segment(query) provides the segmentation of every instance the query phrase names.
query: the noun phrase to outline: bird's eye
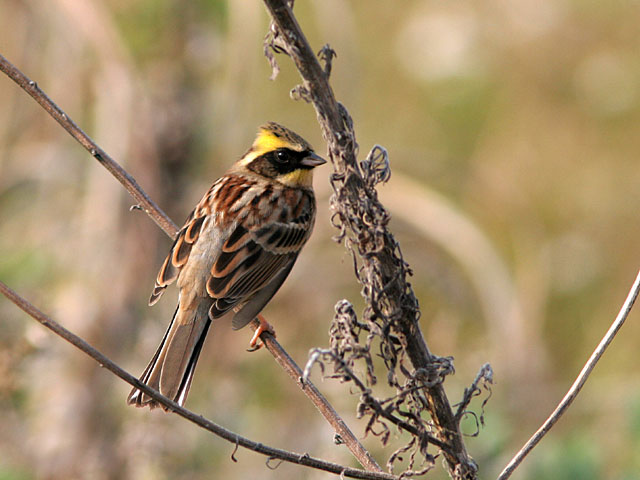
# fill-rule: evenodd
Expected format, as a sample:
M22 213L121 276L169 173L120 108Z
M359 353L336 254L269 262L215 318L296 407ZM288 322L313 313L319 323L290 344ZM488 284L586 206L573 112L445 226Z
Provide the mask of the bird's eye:
M275 156L276 160L280 163L286 163L288 160L288 156L286 152L281 150L279 150L275 152Z

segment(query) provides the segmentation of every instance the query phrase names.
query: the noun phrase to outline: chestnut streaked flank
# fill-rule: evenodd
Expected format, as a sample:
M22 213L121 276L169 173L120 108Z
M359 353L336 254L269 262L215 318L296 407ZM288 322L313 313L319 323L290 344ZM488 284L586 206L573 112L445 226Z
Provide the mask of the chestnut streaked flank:
M168 285L177 280L179 292L177 309L160 345L140 380L183 406L191 384L196 364L207 333L213 321L229 312L233 313L232 327L237 330L255 319L286 279L300 251L310 236L315 220L316 206L312 186L313 168L325 162L301 136L274 122L269 122L261 127L252 147L206 193L185 222L159 271L149 304L156 303ZM128 397L128 404L153 408L160 405L135 387ZM261 325L249 344L255 348L260 331L271 328L260 317Z

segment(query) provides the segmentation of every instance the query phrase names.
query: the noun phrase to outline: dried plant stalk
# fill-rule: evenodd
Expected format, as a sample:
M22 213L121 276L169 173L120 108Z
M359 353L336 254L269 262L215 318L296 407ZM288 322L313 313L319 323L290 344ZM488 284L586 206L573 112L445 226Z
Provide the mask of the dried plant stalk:
M394 237L388 228L389 215L377 198L376 184L387 180L390 175L388 156L383 148L376 146L362 163L357 162L358 147L351 118L343 105L336 101L328 81L332 60L335 54L329 46L323 47L319 54L324 63L324 68L313 53L290 8L290 2L283 0L264 0L274 20L264 43L270 62L274 66L274 53L285 53L291 57L302 78L302 84L292 91L292 95L312 103L316 111L334 169L331 179L334 194L331 200L332 221L339 231L337 240L342 241L352 254L357 279L362 284L362 294L366 302L362 324L351 314L348 322L334 321L332 342L342 343L347 348L333 348L321 355L331 357L337 375L358 385L364 397L360 405L363 414L371 411L367 432L380 435L385 442L390 432L376 410L376 402L368 401L366 383L357 380L349 365L357 359L364 359L369 383L376 382L369 368L372 345L376 344L388 370L387 380L398 392L395 402L390 399L380 411L391 411L396 425L403 421L405 426L414 428L416 436L412 448L421 454L428 468L434 459L427 451L427 445L435 439L445 459L451 476L457 479L477 479L477 466L466 451L457 419L446 396L442 383L445 374L452 371L451 362L431 355L420 329L418 302L408 279L411 272ZM360 347L359 334L367 331L367 341ZM420 413L425 410L429 412L430 420L424 419ZM353 342L342 335L350 331ZM423 472L405 472L405 476ZM414 464L415 451L410 460Z

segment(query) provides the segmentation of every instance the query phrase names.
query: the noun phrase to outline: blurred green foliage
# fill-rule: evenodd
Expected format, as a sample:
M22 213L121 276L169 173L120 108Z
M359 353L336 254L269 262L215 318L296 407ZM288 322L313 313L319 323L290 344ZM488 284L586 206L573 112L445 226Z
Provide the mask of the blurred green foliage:
M603 478L602 469L597 459L597 450L592 441L588 440L588 435L577 433L571 435L560 444L553 441L541 448L540 459L526 476L531 479L550 478L560 480L570 480L574 479L595 480Z

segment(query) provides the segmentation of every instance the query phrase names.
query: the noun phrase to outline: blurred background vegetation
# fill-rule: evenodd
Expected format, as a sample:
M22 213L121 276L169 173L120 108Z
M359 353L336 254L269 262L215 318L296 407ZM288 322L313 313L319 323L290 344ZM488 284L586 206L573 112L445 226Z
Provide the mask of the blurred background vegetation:
M315 50L328 42L338 53L331 78L336 94L353 115L362 155L378 142L389 150L394 175L379 193L393 215L392 227L414 272L413 283L421 302L423 330L434 353L455 356L456 373L445 386L454 404L484 361L493 364L496 382L480 434L467 442L484 478L493 478L560 400L619 308L638 268L640 165L640 2L583 0L387 1L298 0L295 11ZM269 18L259 0L3 0L0 4L0 52L33 79L108 152L123 165L178 224L213 181L247 149L259 124L271 119L289 125L325 152L312 108L287 96L298 79L289 59L279 58L282 73L273 83L261 49ZM133 373L139 375L158 344L174 309L175 289L153 308L146 307L155 274L171 242L143 213L129 211L132 201L118 183L14 84L0 77L0 278ZM232 446L173 416L126 407L128 387L4 300L0 300L0 479L328 478L325 474L288 465L269 471L262 457L241 450L231 462ZM245 353L249 331L232 332L222 320L207 341L187 406L252 439L354 466L344 447L334 446L330 429L265 351ZM638 373L638 313L634 313L567 415L513 477L521 479L640 479L640 377ZM315 233L286 283L264 313L277 328L279 340L300 364L310 348L325 345L335 302L343 297L362 307L349 256L331 238L328 177L329 166L316 173L319 213ZM345 386L314 373L314 379L357 433L365 427L354 416L355 399ZM388 456L373 437L363 440L382 464ZM440 467L427 478L447 478Z

